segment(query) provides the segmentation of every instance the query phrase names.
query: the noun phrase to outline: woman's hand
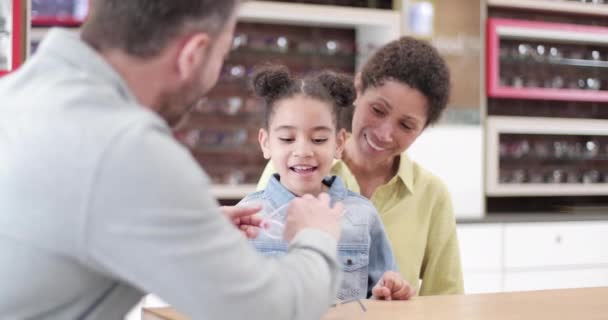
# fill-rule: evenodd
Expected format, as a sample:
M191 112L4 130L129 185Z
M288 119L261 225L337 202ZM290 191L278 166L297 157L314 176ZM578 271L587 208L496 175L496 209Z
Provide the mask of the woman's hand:
M262 219L254 214L258 213L262 208L261 204L256 206L241 207L237 206L221 206L220 209L222 212L238 229L242 231L247 238L252 239L257 237L259 233L259 228L262 222Z
M372 291L372 296L377 299L386 300L407 300L414 296L416 293L415 289L405 280L401 276L401 275L393 271L387 271L373 288Z

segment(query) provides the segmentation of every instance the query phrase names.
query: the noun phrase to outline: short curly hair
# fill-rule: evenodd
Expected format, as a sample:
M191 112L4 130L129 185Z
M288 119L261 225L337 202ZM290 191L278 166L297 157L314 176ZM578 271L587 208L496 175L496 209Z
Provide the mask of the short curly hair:
M410 37L403 37L385 45L378 50L363 67L361 74L361 88L362 92L371 87L378 87L388 80L398 81L420 91L426 98L428 102L427 119L426 126L436 123L447 106L451 87L449 70L445 61L434 47L428 42Z

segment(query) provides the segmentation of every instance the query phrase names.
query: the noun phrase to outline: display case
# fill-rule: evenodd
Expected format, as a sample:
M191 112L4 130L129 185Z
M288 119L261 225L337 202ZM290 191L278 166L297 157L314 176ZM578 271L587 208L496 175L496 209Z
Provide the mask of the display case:
M486 182L488 196L563 196L604 195L608 194L608 120L539 118L529 117L492 117L487 120L486 137L488 145L488 156Z
M600 1L488 0L488 18L486 22L486 74L485 165L485 203L488 214L504 213L591 212L605 212L608 205L608 63L608 5Z
M493 8L517 10L528 12L548 12L552 14L560 14L586 16L608 16L608 1L604 0L527 0L487 0L487 5Z
M23 61L25 54L25 46L27 33L25 28L28 15L26 13L27 0L0 0L0 76L4 75L16 69Z
M487 20L487 94L489 98L542 100L577 101L608 102L608 27L588 26L577 24L553 23L493 18Z

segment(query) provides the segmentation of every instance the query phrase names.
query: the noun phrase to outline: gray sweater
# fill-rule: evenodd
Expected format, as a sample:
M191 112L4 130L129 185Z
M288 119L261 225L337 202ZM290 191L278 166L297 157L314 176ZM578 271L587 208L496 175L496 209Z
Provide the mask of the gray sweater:
M339 283L339 268L336 258L336 241L326 234L312 229L302 230L290 245L289 254L281 259L268 259L261 256L218 210L218 204L211 196L209 179L186 150L172 138L171 131L159 116L138 104L123 80L97 53L82 42L77 35L54 29L42 44L37 54L15 73L0 80L0 319L121 319L146 291L156 294L179 310L197 319L317 319L334 299Z

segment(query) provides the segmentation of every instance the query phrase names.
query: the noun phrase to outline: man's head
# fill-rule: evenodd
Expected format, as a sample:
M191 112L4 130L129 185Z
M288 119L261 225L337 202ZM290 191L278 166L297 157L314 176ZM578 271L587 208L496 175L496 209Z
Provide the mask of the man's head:
M216 84L223 61L230 49L236 21L236 13L240 0L127 0L93 0L90 14L83 27L82 39L103 55L112 56L111 62L125 78L127 82L143 104L154 109L167 120L170 125L175 125L188 110L194 105Z

